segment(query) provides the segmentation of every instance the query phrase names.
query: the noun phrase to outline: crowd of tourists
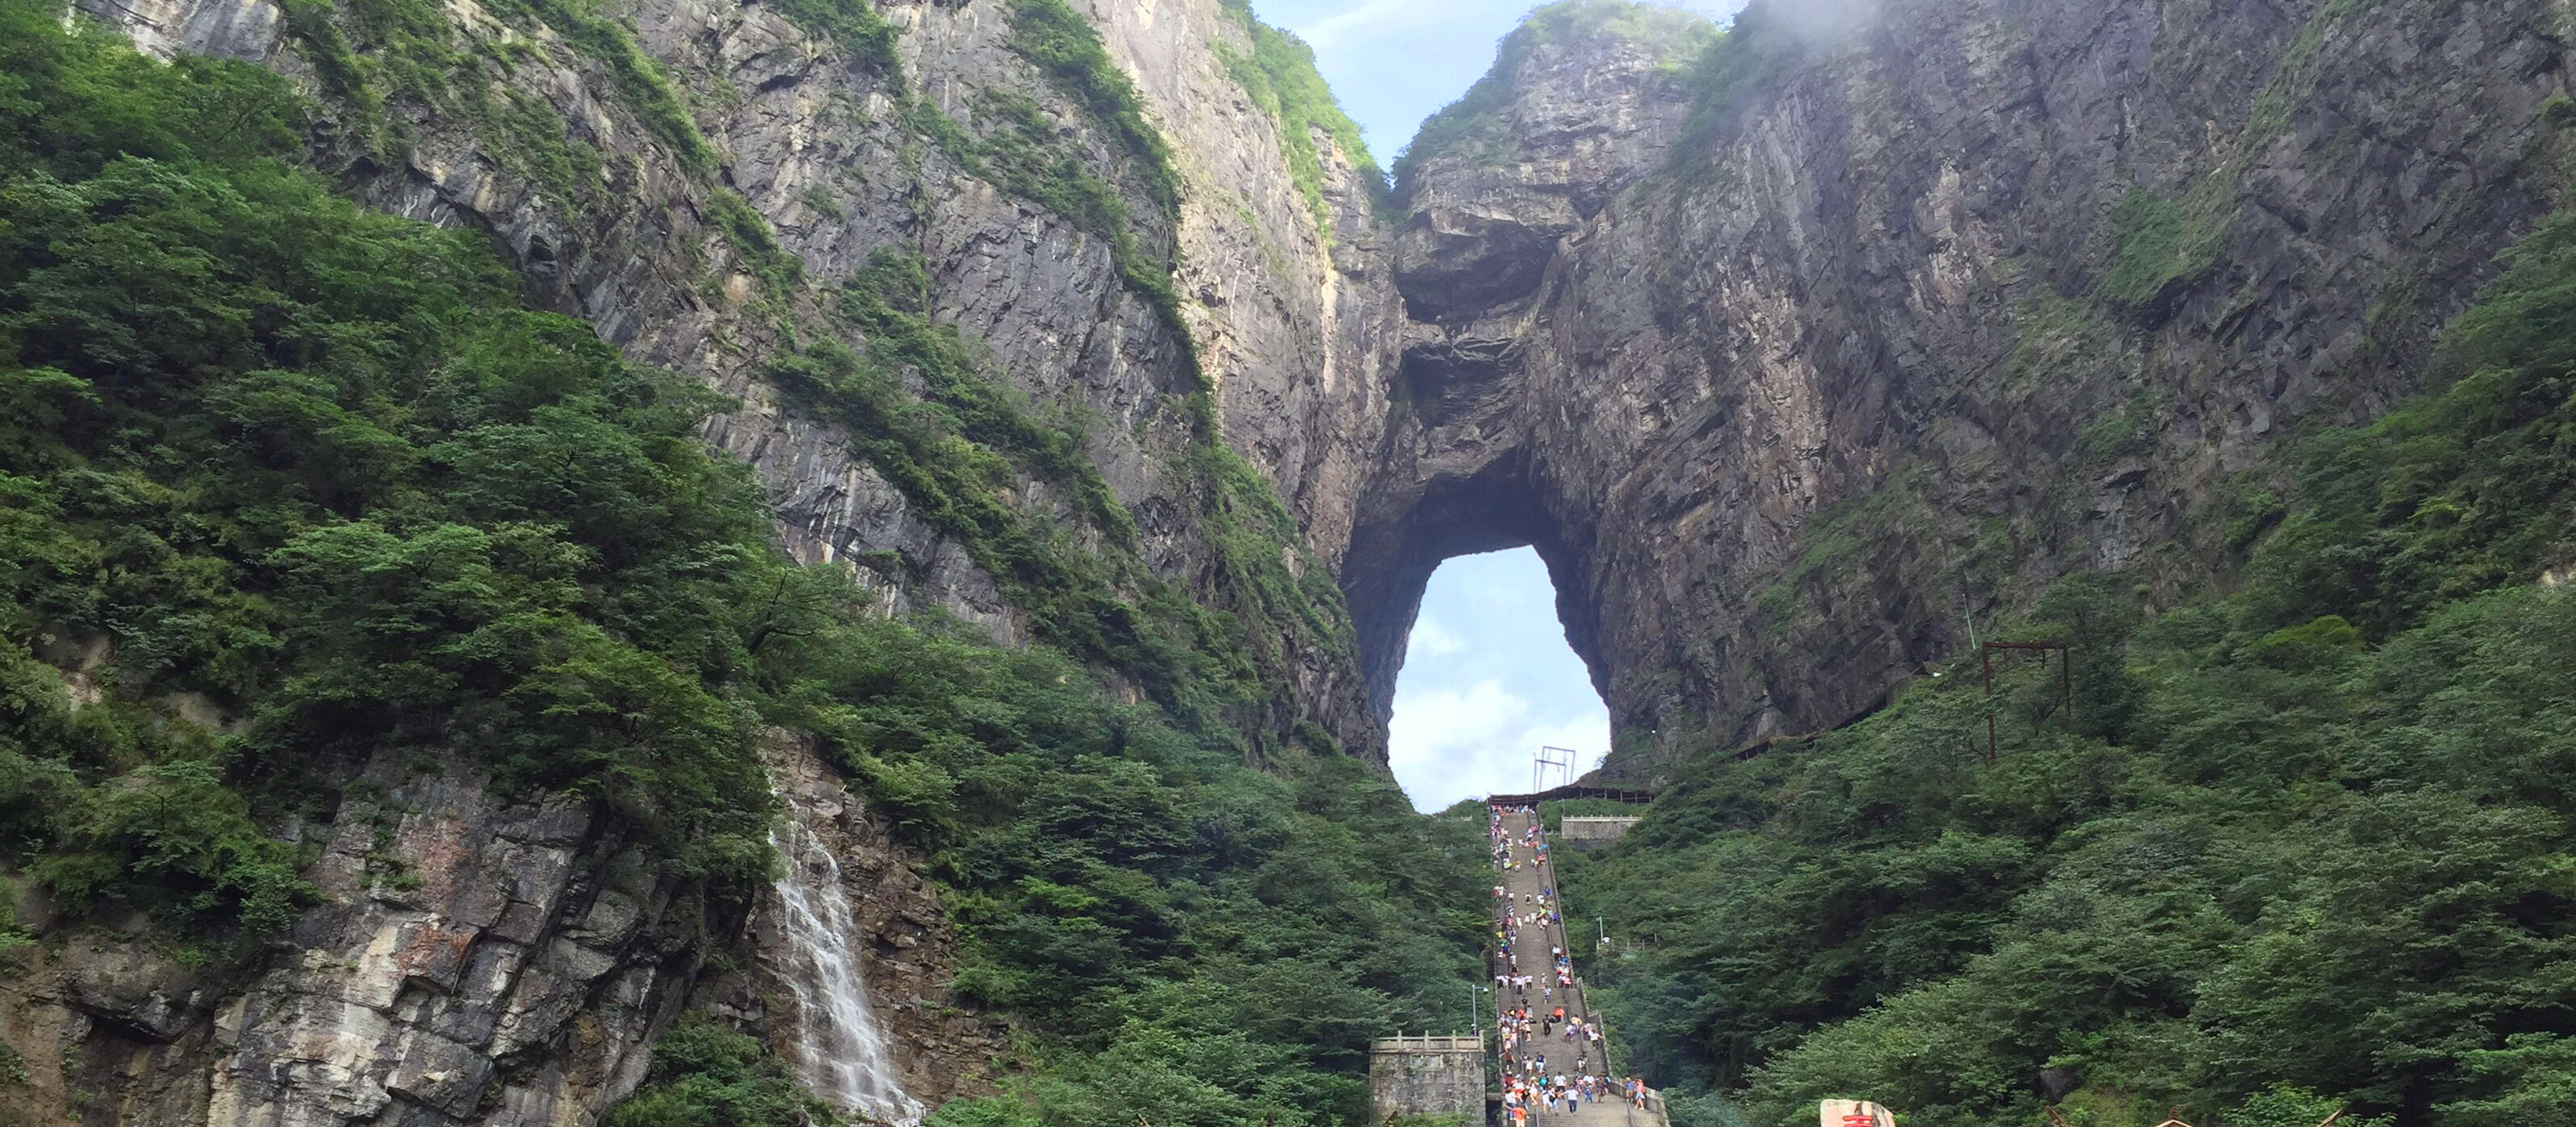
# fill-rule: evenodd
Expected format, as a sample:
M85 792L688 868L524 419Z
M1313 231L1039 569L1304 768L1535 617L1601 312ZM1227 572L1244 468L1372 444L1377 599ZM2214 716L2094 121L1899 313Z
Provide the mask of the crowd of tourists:
M1639 1078L1610 1078L1604 1030L1580 1008L1570 955L1563 942L1562 918L1548 860L1548 845L1533 808L1492 806L1489 829L1495 866L1502 873L1534 872L1539 890L1515 893L1508 882L1494 886L1496 1025L1502 1073L1503 1109L1510 1127L1528 1127L1534 1110L1573 1113L1585 1104L1621 1099L1646 1107L1647 1090ZM1533 928L1549 943L1546 970L1537 974L1523 972L1521 942L1523 928ZM1516 815L1528 816L1527 828L1515 835L1509 820ZM1550 1047L1554 1047L1557 1067L1549 1066Z

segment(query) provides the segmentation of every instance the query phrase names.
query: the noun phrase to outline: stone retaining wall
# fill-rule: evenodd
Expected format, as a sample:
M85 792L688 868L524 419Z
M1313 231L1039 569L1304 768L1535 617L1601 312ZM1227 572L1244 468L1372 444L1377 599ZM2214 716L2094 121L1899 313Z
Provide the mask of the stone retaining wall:
M1419 1036L1376 1040L1372 1043L1370 1075L1375 1117L1456 1116L1461 1123L1482 1119L1485 1100L1484 1046L1481 1037Z
M1562 819L1557 839L1569 848L1580 849L1597 848L1615 841L1624 836L1640 819L1633 816L1603 816L1581 817L1568 816Z

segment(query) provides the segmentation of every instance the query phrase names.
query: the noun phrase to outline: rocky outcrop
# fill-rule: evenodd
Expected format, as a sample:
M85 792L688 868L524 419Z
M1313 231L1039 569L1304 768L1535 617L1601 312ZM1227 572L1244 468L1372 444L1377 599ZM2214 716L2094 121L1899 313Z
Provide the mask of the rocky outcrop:
M368 765L349 781L335 821L313 830L320 853L307 872L324 901L295 924L288 954L256 965L89 928L37 948L0 1025L12 1046L59 1044L59 1054L26 1056L29 1083L3 1095L28 1122L53 1122L67 1106L84 1123L203 1123L304 1127L360 1122L417 1124L581 1122L609 1096L641 1081L645 1036L676 1009L692 978L704 944L671 910L672 890L585 800L508 801L475 776L420 772L391 759Z
M362 199L386 212L492 232L545 304L587 318L634 359L694 374L742 405L709 421L708 440L750 461L770 487L789 551L806 560L854 559L893 612L934 605L1016 645L1032 637L1020 613L959 544L939 533L837 430L765 379L794 322L813 332L824 312L765 292L760 257L721 221L726 193L746 201L799 263L814 303L886 250L917 254L930 277L930 313L972 343L984 367L1049 412L1079 421L1091 457L1144 535L1140 553L1157 576L1202 588L1216 567L1196 515L1192 420L1182 401L1206 374L1228 443L1270 479L1303 520L1307 552L1328 568L1337 562L1368 460L1387 397L1378 344L1396 315L1370 188L1321 134L1331 231L1320 230L1281 155L1278 127L1232 79L1218 50L1249 51L1245 30L1213 0L1097 1L1084 9L1164 137L1184 188L1175 218L1128 188L1139 245L1172 262L1187 342L1121 277L1109 240L988 180L922 128L906 99L939 112L970 138L1029 104L1084 166L1114 173L1127 160L1076 105L1012 48L1009 3L889 3L875 9L896 34L895 66L868 61L764 4L645 0L618 12L687 104L714 168L693 171L690 150L638 110L634 84L553 27L460 4L449 13L468 68L510 97L563 118L567 142L597 151L601 173L566 184L540 175L523 139L471 113L435 111L395 96L385 122L327 118L319 149ZM211 53L270 64L338 105L306 37L267 0L94 0L89 10L128 29L148 50ZM1288 715L1323 723L1367 755L1383 745L1360 683L1337 658L1304 654ZM1031 514L1072 524L1072 509L1045 482L1027 481L1014 499Z
M930 1106L957 1095L990 1093L994 1063L1010 1055L1009 1030L1000 1022L957 1008L947 988L956 971L956 938L935 890L919 872L920 857L893 842L888 827L849 795L842 777L824 763L808 740L782 735L771 742L768 763L791 813L831 853L851 914L854 950L879 1029L898 1052L896 1073L903 1092ZM699 992L698 1005L749 1028L765 1031L773 1044L788 1045L806 1024L793 1011L799 994L781 981L794 972L776 891L756 905L747 927L754 965L711 978Z
M1618 194L1660 168L1690 107L1671 68L1686 40L1636 37L1589 20L1547 35L1528 27L1506 44L1504 58L1472 98L1442 115L1459 138L1408 173L1406 211L1393 245L1395 271L1408 318L1398 339L1398 408L1387 430L1343 572L1372 692L1382 714L1390 707L1404 645L1428 579L1442 560L1457 555L1535 544L1551 570L1568 635L1601 678L1597 606L1564 520L1575 511L1545 494L1541 482L1551 472L1531 435L1552 421L1561 437L1581 444L1584 430L1540 400L1556 391L1528 374L1529 348L1554 314L1540 298L1561 242L1597 218Z
M1382 705L1422 578L1441 555L1528 540L1549 560L1570 636L1607 695L1624 748L1612 768L1650 777L1654 750L1828 727L1867 709L1925 663L1965 649L1965 619L2008 612L2061 573L2112 569L2167 602L2225 572L2223 525L2233 495L2301 425L2362 418L2424 380L2432 327L2465 303L2496 251L2556 200L2566 145L2545 105L2565 95L2561 10L2529 2L2144 4L2130 0L1946 1L1820 16L1756 4L1706 65L1676 82L1617 27L1553 40L1524 34L1470 143L1415 158L1395 268L1415 322L1402 347L1407 391L1344 572Z
M683 884L658 872L588 800L509 801L482 778L455 771L423 773L404 756L366 765L348 784L333 822L312 831L320 852L307 871L324 901L299 919L282 954L257 964L91 927L22 951L0 1019L0 1040L16 1048L25 1082L0 1088L0 1115L31 1123L146 1124L292 1127L588 1124L644 1078L650 1038L685 1004L697 1004L762 1032L782 1025L767 964L702 974L716 943L692 908L673 902ZM906 1090L933 1099L986 1089L985 1067L1008 1048L1002 1032L948 1005L954 941L933 891L907 856L843 794L819 830L836 849L869 946L869 980L882 1023L901 1046ZM841 783L796 739L773 738L782 785L837 796ZM746 925L756 951L775 946L774 904L763 900Z
M1133 154L1013 47L1010 3L925 0L876 8L895 33L892 66L762 4L640 0L607 13L651 66L623 64L614 35L539 18L547 5L444 4L456 53L450 89L483 86L491 104L562 122L561 142L434 95L382 86L356 99L346 83L401 81L365 19L256 0L99 0L86 6L152 51L215 54L276 68L317 96L316 159L373 208L491 234L542 305L585 318L631 358L691 374L741 404L709 421L707 440L746 459L770 489L788 551L805 560L848 560L888 614L935 607L1017 645L1035 633L1002 586L859 453L834 421L767 378L796 340L831 334L834 290L888 251L917 259L929 278L927 311L1044 417L1070 419L1139 534L1135 553L1154 577L1204 599L1220 578L1189 398L1207 383L1223 435L1304 517L1307 543L1282 554L1292 568L1335 562L1372 448L1346 441L1382 420L1387 394L1376 345L1398 313L1369 189L1324 136L1324 227L1286 171L1276 124L1235 84L1217 47L1248 50L1244 29L1213 0L1101 4L1085 10L1166 140L1184 190L1171 213L1138 189ZM82 929L35 953L18 1000L0 1006L0 1038L25 1050L31 1084L0 1091L0 1107L103 1124L590 1124L643 1078L650 1038L685 1004L717 1012L787 1048L795 1014L778 1012L772 916L758 907L744 926L749 965L709 974L700 918L584 805L513 803L482 779L386 764L329 783L342 797L311 875L328 900L298 924L291 946L226 977L136 935ZM837 813L825 827L872 947L868 983L908 1091L927 1100L975 1090L1008 1046L995 1029L948 1004L952 938L931 888L808 752L787 750L779 778ZM1113 241L997 182L956 145L1025 121L1038 138L1122 190L1139 254L1172 266L1181 332L1122 271ZM1319 722L1362 755L1382 755L1382 736L1355 668L1341 651L1288 638L1272 726ZM1081 519L1053 482L1015 481L1006 500L1031 517L1078 530Z
M2466 301L2496 250L2557 199L2566 156L2562 10L2530 0L1977 0L1755 8L1699 63L1710 30L1611 4L1552 9L1508 44L1498 70L1412 154L1393 217L1325 134L1320 224L1264 115L1227 71L1245 33L1217 0L1075 0L1164 139L1181 188L1170 210L1139 186L1135 154L1013 47L1006 0L917 0L874 7L894 32L891 60L799 25L769 3L645 0L607 6L649 67L623 66L520 5L443 4L470 84L564 129L533 139L488 114L399 95L358 113L311 7L258 0L84 0L153 51L221 54L277 68L322 98L318 158L373 207L491 234L544 305L588 318L630 357L685 372L739 401L705 435L758 470L798 558L852 561L888 614L935 606L1012 644L1038 635L999 580L856 451L837 421L771 378L781 356L834 327L831 295L888 250L919 259L929 315L1034 409L1070 422L1138 532L1134 553L1154 579L1207 598L1226 566L1209 527L1191 397L1206 386L1224 442L1277 488L1302 537L1281 562L1338 576L1358 634L1356 652L1291 634L1269 727L1313 721L1362 756L1378 756L1404 640L1431 569L1452 554L1535 544L1557 582L1561 614L1624 738L1614 769L1651 777L1659 753L1841 723L2068 570L2112 569L2164 601L2225 570L2228 501L2299 426L2365 416L2423 380L2431 328ZM329 824L307 827L327 902L297 926L293 951L234 973L115 932L47 933L0 1009L0 1037L25 1054L26 1087L0 1086L0 1110L93 1123L587 1124L640 1077L649 1036L684 1003L780 1034L757 952L778 940L753 912L751 965L709 974L665 883L588 807L495 794L486 780L380 762L355 773ZM950 932L905 852L793 746L779 773L818 809L869 936L871 987L915 1096L979 1090L1000 1034L945 1004ZM1171 269L1176 308L1122 277L1120 247L954 147L1019 128L1118 189L1143 256ZM1005 490L1016 510L1088 536L1062 487L1029 475Z

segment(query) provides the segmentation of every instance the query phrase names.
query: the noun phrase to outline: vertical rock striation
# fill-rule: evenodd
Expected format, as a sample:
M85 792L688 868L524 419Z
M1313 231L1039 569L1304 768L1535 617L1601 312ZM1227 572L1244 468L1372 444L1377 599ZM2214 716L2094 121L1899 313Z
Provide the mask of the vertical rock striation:
M1941 1L1819 15L1756 5L1701 62L1676 71L1616 8L1580 6L1522 31L1484 87L1410 153L1395 268L1413 322L1402 345L1400 407L1344 573L1381 708L1423 577L1441 555L1529 541L1549 560L1567 626L1627 737L1613 769L1651 776L1656 751L1831 726L1869 708L1923 663L1964 649L1964 619L2008 610L2066 571L2113 569L2168 601L2224 573L2226 506L2302 424L2358 420L2422 384L2433 326L2465 303L2496 251L2558 198L2566 146L2548 106L2565 95L2562 11L2539 3L2138 3L2133 0Z
M323 898L288 937L295 952L245 981L173 952L95 932L83 933L35 961L5 1019L14 1044L50 1034L66 1047L57 1062L30 1058L30 1083L12 1093L24 1113L50 1120L54 1108L77 1106L88 1123L315 1127L355 1122L533 1124L583 1121L589 1109L642 1080L644 1035L675 1012L698 965L698 937L672 916L671 888L647 869L640 851L578 798L517 802L495 795L484 780L456 772L416 774L410 764L384 760L356 771L333 823L316 829L321 852L308 873Z
M689 373L738 402L705 435L757 469L799 559L850 561L890 614L935 606L1014 645L1046 631L941 513L925 510L782 365L847 325L839 297L891 263L920 271L907 303L1032 415L1073 434L1135 534L1119 548L1065 482L1019 467L1003 501L1086 551L1133 553L1137 577L1234 611L1249 608L1207 465L1221 451L1273 486L1295 527L1276 553L1293 582L1342 588L1357 639L1250 615L1274 698L1242 720L1272 736L1311 724L1373 759L1423 582L1446 556L1531 543L1556 577L1562 618L1626 738L1613 769L1649 777L1662 753L1841 723L2068 570L2119 570L2165 601L2225 572L2228 505L2300 426L2361 418L2422 384L2433 327L2467 300L2497 249L2559 199L2566 158L2565 12L2533 0L1939 0L1819 13L1757 6L1724 36L1687 18L1594 1L1544 9L1407 155L1391 215L1357 159L1317 129L1322 181L1300 186L1275 121L1233 77L1247 31L1219 0L1075 0L1163 146L1154 156L1015 44L1018 0L919 0L872 7L892 47L768 2L633 0L592 13L539 0L428 6L459 60L447 93L390 87L403 38L324 6L249 0L84 0L151 51L219 54L277 68L321 99L317 158L372 207L491 234L543 305L585 317L632 358ZM494 794L483 779L387 761L352 770L329 824L279 828L323 843L311 877L327 894L273 963L229 978L96 929L37 953L0 1023L31 1072L0 1108L51 1117L78 1091L92 1124L589 1124L641 1078L649 1037L685 1002L786 1037L770 1004L783 930L755 912L756 966L709 973L667 887L588 806ZM928 1101L978 1087L997 1032L944 1006L951 933L907 852L853 804L815 820L870 949L861 961L904 1088ZM838 802L830 772L782 736L780 783ZM1051 193L1079 180L1123 209L1115 230ZM1031 154L1070 176L1035 183L1010 164Z
M1168 209L1149 190L1153 169L1013 39L1024 7L1001 1L893 3L871 9L892 30L890 54L768 4L641 0L593 14L543 2L353 12L252 0L88 4L156 53L197 52L258 62L296 79L321 102L316 158L365 203L391 213L490 233L541 305L587 318L630 358L692 374L740 404L708 422L707 440L746 459L771 491L787 548L802 560L849 560L889 614L935 607L1016 645L1042 635L976 553L865 456L842 422L773 377L800 342L835 332L838 288L893 258L925 276L918 311L960 341L962 355L1047 425L1068 424L1135 531L1144 574L1202 602L1238 598L1214 532L1194 397L1210 387L1217 431L1308 520L1305 541L1280 550L1288 568L1331 567L1370 448L1340 441L1377 424L1386 397L1372 344L1395 310L1369 187L1324 137L1324 229L1281 158L1279 127L1233 80L1223 53L1248 51L1246 29L1211 0L1085 9L1163 139L1182 188ZM82 1092L89 1122L169 1124L591 1124L643 1078L649 1040L685 1002L792 1043L793 1015L771 1012L788 936L772 912L750 920L755 967L709 974L697 960L708 940L674 918L671 887L641 868L584 804L517 808L479 779L388 762L345 780L314 876L330 900L298 926L293 952L250 979L215 980L131 940L91 930L34 969L20 1001L0 1007L0 1035L70 1050L0 1104L49 1116ZM903 1088L928 1100L981 1089L983 1068L1008 1048L991 1026L948 1006L954 939L913 857L845 797L813 832L838 863L869 951L867 983ZM1374 757L1383 744L1355 668L1329 634L1282 637L1257 725L1272 735L1309 721ZM1091 550L1102 546L1064 485L1031 472L1001 491L1007 505ZM406 40L376 21L419 17L453 52L444 90L404 87ZM1132 246L1045 194L1088 177L1119 197ZM782 756L781 777L827 798L843 792L808 751ZM1046 166L1036 183L1005 166L1029 147ZM1177 300L1159 304L1148 275L1168 266Z

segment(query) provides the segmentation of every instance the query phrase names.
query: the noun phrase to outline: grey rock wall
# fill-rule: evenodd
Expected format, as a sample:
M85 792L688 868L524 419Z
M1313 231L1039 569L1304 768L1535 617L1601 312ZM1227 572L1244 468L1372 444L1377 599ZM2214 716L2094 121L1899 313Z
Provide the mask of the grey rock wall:
M327 118L316 144L362 199L390 213L490 231L548 306L585 317L632 358L696 375L743 406L708 422L709 441L750 461L770 487L788 548L804 560L863 559L890 612L935 605L1015 645L1030 638L1026 622L964 552L910 512L904 496L849 450L845 435L789 402L762 374L785 339L746 262L713 219L716 190L736 191L766 219L821 293L851 276L882 248L919 253L932 275L931 312L1045 411L1083 418L1091 456L1144 532L1148 566L1189 589L1208 583L1213 554L1197 526L1186 395L1197 385L1181 340L1119 279L1108 244L1044 209L979 180L900 119L908 89L973 132L995 94L1035 102L1094 168L1115 169L1120 158L1009 44L1009 5L1000 1L885 3L876 9L897 31L903 83L806 34L766 4L641 0L613 9L672 78L721 165L700 176L643 125L606 69L548 28L497 19L468 1L452 8L460 44L511 60L483 64L490 82L564 117L567 136L603 153L606 176L572 194L518 172L511 143L462 114L436 114L397 100L388 116L409 135L403 146L366 145L356 121ZM1131 198L1142 245L1169 255L1228 444L1270 477L1301 519L1309 554L1335 566L1387 401L1381 341L1395 316L1382 232L1351 163L1323 137L1332 233L1319 231L1282 160L1276 126L1229 77L1216 46L1248 51L1248 39L1214 0L1102 1L1087 7L1116 63L1132 77L1185 182L1177 225ZM330 91L268 0L91 0L91 13L125 26L147 50L200 52L265 62L325 96ZM1382 755L1382 733L1357 679L1324 653L1299 655L1305 673L1285 714L1321 722L1363 754ZM1032 480L1013 499L1033 515L1064 517L1071 507Z
M818 312L764 293L751 258L719 223L720 192L736 192L764 217L822 294L888 248L918 253L932 277L930 312L1042 412L1084 418L1092 457L1143 531L1142 556L1157 575L1203 595L1214 559L1201 528L1187 396L1199 386L1180 338L1120 280L1109 244L973 175L900 119L910 91L974 131L996 95L1030 100L1093 168L1116 170L1119 155L1009 46L1009 6L996 0L890 3L877 9L897 30L904 86L757 3L645 0L607 7L667 74L718 158L701 172L646 127L612 73L549 27L459 1L446 6L459 45L496 96L546 108L604 159L596 182L541 183L487 123L394 97L382 122L367 122L336 100L279 6L262 0L96 0L87 6L150 50L236 57L280 70L323 100L316 158L371 207L488 234L528 279L533 301L589 320L630 358L692 374L742 405L708 422L707 440L752 464L780 510L782 542L802 560L852 560L889 615L935 607L1017 645L1031 630L994 581L824 422L763 379L788 319L813 332ZM298 924L291 947L245 973L216 976L142 936L85 927L35 957L25 993L0 1001L0 1039L26 1050L32 1083L0 1092L0 1110L36 1121L170 1125L593 1124L644 1076L649 1040L686 1004L785 1039L761 952L780 939L754 911L749 968L703 974L698 919L586 808L512 805L474 777L377 763L345 785L313 875L329 901ZM1386 398L1373 341L1395 312L1368 192L1325 139L1334 231L1322 233L1280 159L1277 128L1229 78L1213 44L1249 45L1213 0L1103 3L1092 14L1112 55L1134 78L1186 184L1176 223L1130 199L1142 246L1170 257L1228 441L1310 519L1309 559L1335 559L1369 448L1341 440L1378 424ZM871 988L912 1093L931 1101L987 1086L984 1070L1009 1049L998 1030L948 1004L952 934L912 858L851 801L829 831L875 944ZM1362 755L1382 755L1382 734L1351 663L1323 651L1290 655L1296 682L1271 719L1320 721ZM780 752L783 785L838 788L809 750ZM1071 511L1045 482L1020 481L1008 500L1041 518Z
M2301 425L2360 419L2420 385L2432 327L2465 303L2496 250L2561 197L2567 144L2542 107L2565 92L2563 10L2527 0L1925 0L1790 29L1756 12L1735 35L1755 80L1705 106L1671 44L1610 30L1551 38L1510 55L1473 144L1422 156L1394 216L1375 216L1347 156L1325 148L1330 231L1319 230L1283 165L1276 128L1229 79L1217 45L1244 43L1215 0L1077 0L1137 88L1185 183L1176 219L1136 206L1141 245L1168 254L1228 444L1277 486L1305 541L1289 564L1330 568L1350 599L1359 652L1301 651L1273 722L1312 719L1373 758L1424 580L1447 555L1532 543L1555 575L1564 624L1631 742L1612 769L1650 778L1660 753L1841 723L2063 572L2112 568L2169 601L2225 570L2211 515ZM632 358L685 371L741 402L705 432L758 470L798 558L854 561L888 614L935 606L1017 644L1033 632L999 585L813 414L765 380L766 363L816 311L768 296L716 219L724 190L749 201L822 292L889 247L918 252L932 276L930 311L1035 405L1084 418L1089 452L1139 525L1154 574L1201 594L1213 582L1180 399L1196 385L1182 342L1118 277L1107 243L973 175L898 120L909 90L974 130L996 95L1029 99L1096 168L1120 158L1009 45L1003 0L890 2L905 86L758 4L646 0L608 6L673 80L717 158L697 171L643 126L609 72L550 30L451 2L460 42L512 56L482 74L499 92L549 109L604 158L595 183L541 184L474 120L397 101L372 142L362 121L326 114L314 138L319 159L373 207L491 233L547 306L586 317ZM758 968L707 975L663 885L589 811L504 799L472 777L371 764L329 825L279 828L327 842L314 876L330 893L278 960L230 978L103 928L49 935L0 1011L0 1037L28 1052L30 1085L0 1089L0 1111L100 1124L589 1124L642 1074L641 1046L683 1002L771 1028ZM834 832L869 887L884 1014L917 1095L973 1090L995 1032L941 1002L946 926L901 849L854 807ZM250 59L329 93L267 0L88 0L148 48ZM1040 516L1070 511L1051 486L1021 481L1010 502ZM2180 218L2180 246L2143 245L2138 216Z
M1344 572L1377 698L1384 704L1423 575L1443 554L1530 540L1550 562L1568 631L1628 738L1612 770L1648 779L1662 750L1828 727L1867 709L1926 662L1963 651L1965 616L1991 621L2067 571L2113 569L2167 603L2224 574L2229 555L2217 532L2228 497L2300 426L2359 420L2422 384L2432 329L2466 303L2498 250L2561 197L2566 141L2542 107L2565 92L2563 9L2531 0L2366 4L2263 0L1941 0L1855 13L1836 27L1791 29L1760 4L1728 45L1756 76L1691 125L1692 93L1635 47L1578 38L1520 58L1493 144L1425 159L1412 181L1395 266L1411 314L1400 367L1410 400L1397 415ZM2160 243L2138 214L2174 216L2183 236ZM2168 268L2117 273L2123 257Z
M645 1077L650 1039L687 1003L711 1009L758 1033L790 1036L758 952L778 941L768 902L755 905L746 929L756 956L752 967L706 976L703 961L720 944L665 876L586 800L513 801L468 773L424 769L404 756L367 764L347 780L335 820L311 830L321 850L307 873L323 899L292 930L285 952L242 972L161 943L92 927L28 951L0 1013L0 1038L21 1052L29 1080L0 1090L0 1121L102 1124L288 1127L588 1125ZM986 1064L1009 1048L1003 1032L947 1005L955 942L932 889L854 800L841 799L824 833L837 851L868 942L871 997L903 1053L906 1089L930 1100L987 1089ZM800 740L781 734L771 741L783 786L838 793L841 784Z
M860 938L857 956L880 1029L898 1053L899 1082L906 1093L932 1107L951 1096L991 1092L994 1064L1011 1056L1010 1030L999 1021L958 1008L947 989L956 969L956 938L935 890L919 872L921 858L892 840L888 825L846 792L845 781L823 761L811 741L781 733L770 743L766 759L790 808L809 812L808 826L835 855ZM691 1003L760 1033L784 1050L800 1034L795 992L782 988L784 929L774 891L755 904L746 926L752 965L703 979Z
M31 953L0 1016L0 1033L24 1056L30 1079L0 1095L0 1105L28 1122L58 1122L68 1110L79 1123L336 1127L342 1124L589 1123L605 1097L641 1081L646 1034L676 1011L697 965L702 939L672 913L671 888L583 800L509 801L472 776L389 760L365 765L350 778L335 822L310 829L320 852L307 873L322 898L287 938L293 952L238 971L232 961L96 928L74 932Z

